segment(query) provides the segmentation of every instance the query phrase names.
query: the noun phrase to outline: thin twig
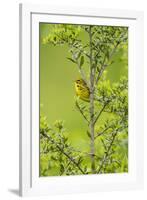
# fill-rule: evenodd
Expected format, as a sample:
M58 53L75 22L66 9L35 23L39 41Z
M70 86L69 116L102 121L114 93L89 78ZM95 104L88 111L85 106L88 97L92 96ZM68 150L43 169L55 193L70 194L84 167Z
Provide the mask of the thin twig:
M79 53L82 53L89 58L90 58L90 55L86 53L86 52L75 45L71 43L70 45L75 48L79 50ZM83 46L83 48L84 48L84 47Z
M108 102L104 104L102 108L97 114L94 120L94 124L95 124L101 115L105 108L108 104L110 102Z
M111 125L107 127L101 132L97 133L97 136L96 134L95 139L100 136L104 134L109 128L111 128L112 125Z
M71 161L81 172L82 174L86 174L85 173L76 161L69 155L67 154L69 153L67 153L55 142L53 138L52 138L48 135L42 132L39 134L41 134L51 142L51 143L55 145L57 149Z
M81 67L77 59L76 62L78 66L79 71L83 80L86 82L87 86L89 86L89 83L88 82L84 71ZM59 36L61 35L56 34L56 36L57 36L62 40L65 42L68 42L63 38ZM69 43L69 46L76 48L79 50L78 47L75 46L71 43ZM80 49L80 52L83 53L89 58L89 55Z
M60 177L61 176L64 174L62 173L66 173L68 169L69 165L70 167L71 161L69 161L65 167L63 171L63 172L60 173Z
M115 138L117 134L117 130L116 129L113 133L112 131L112 139L110 144L108 148L107 147L107 151L106 151L103 159L97 173L100 173L106 161L108 156L109 156L109 153L114 142Z
M106 65L105 60L102 65L99 73L96 79L96 85L97 85L100 78L103 72L109 64L109 62L116 51L117 47L121 44L121 40L126 33L124 34L122 34L119 39L118 41L111 52L108 60L108 62Z
M80 107L76 99L75 103L76 107L77 107L81 114L84 118L89 125L89 121L85 115L83 111Z
M78 68L82 78L89 88L89 86L90 86L85 74L85 73L82 67L81 67L79 62L77 60L76 62L78 66Z

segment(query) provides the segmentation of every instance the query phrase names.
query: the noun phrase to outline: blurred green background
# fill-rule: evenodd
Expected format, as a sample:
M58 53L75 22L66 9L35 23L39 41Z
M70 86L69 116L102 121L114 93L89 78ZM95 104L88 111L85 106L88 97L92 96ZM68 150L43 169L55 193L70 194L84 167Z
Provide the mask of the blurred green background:
M68 51L68 47L65 45L61 46L45 45L42 42L42 38L48 35L49 32L53 25L51 24L40 23L40 84L40 113L46 116L48 124L52 125L56 120L63 120L65 123L65 127L66 127L69 140L73 146L81 150L85 150L89 148L88 137L86 133L87 126L80 113L76 110L75 105L75 101L74 80L80 77L76 65L72 63L66 58L71 56ZM109 67L107 69L107 76L111 83L119 81L121 76L127 76L128 71L127 66L128 55L127 48L123 47L115 54L114 59L115 62ZM87 36L84 31L79 35L83 42L87 42ZM85 62L84 67L88 69Z

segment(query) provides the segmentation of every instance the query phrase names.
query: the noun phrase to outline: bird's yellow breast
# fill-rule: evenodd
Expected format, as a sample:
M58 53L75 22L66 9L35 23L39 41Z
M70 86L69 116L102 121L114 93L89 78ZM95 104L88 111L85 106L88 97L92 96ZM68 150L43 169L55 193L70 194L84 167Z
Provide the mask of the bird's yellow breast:
M89 89L86 84L83 80L78 80L80 81L75 81L75 87L76 95L80 97L81 99L85 101L89 101L90 94Z

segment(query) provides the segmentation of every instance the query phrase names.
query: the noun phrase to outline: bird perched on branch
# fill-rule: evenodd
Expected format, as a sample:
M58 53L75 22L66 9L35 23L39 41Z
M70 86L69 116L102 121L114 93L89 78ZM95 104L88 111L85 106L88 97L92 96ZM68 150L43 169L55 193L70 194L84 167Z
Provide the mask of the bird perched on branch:
M75 81L75 87L76 95L81 99L87 102L91 101L90 100L90 92L89 88L86 83L83 79L79 79Z

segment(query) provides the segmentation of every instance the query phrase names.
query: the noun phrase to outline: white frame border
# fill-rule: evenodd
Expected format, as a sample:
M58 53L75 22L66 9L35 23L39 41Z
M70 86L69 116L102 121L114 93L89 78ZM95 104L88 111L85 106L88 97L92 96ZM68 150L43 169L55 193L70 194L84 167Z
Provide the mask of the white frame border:
M40 195L49 194L57 194L79 192L92 192L114 190L129 189L138 188L142 188L143 184L143 102L143 33L143 12L115 10L95 9L91 8L63 7L55 7L55 8L45 5L24 5L20 4L20 144L20 176L19 174L20 194L22 196ZM135 61L135 70L130 72L134 74L136 83L134 83L135 87L134 94L136 102L136 113L132 113L136 116L134 120L138 122L138 125L135 125L135 132L140 134L135 136L136 141L134 143L136 152L135 153L134 161L136 170L135 171L135 176L131 177L131 179L123 178L120 174L114 183L112 180L114 175L111 174L111 176L108 180L107 183L100 177L101 182L104 182L100 185L94 184L90 187L89 185L84 185L84 181L78 190L74 182L81 179L80 176L64 177L54 177L56 178L49 177L52 181L49 183L46 179L39 178L39 185L36 177L32 171L32 167L34 170L34 164L32 164L33 157L32 156L32 117L35 118L32 114L33 105L32 104L32 86L37 80L33 81L32 77L33 74L37 74L32 66L32 43L33 41L31 37L32 33L32 19L33 14L37 15L37 13L40 14L56 16L74 16L91 18L103 18L116 19L131 20L135 21L136 35L134 50L134 55L137 55ZM89 179L94 179L96 175L92 175ZM86 183L86 176L82 178ZM67 184L62 184L65 179ZM61 183L63 186L61 189ZM106 175L107 177L110 175ZM48 189L50 186L50 190Z

